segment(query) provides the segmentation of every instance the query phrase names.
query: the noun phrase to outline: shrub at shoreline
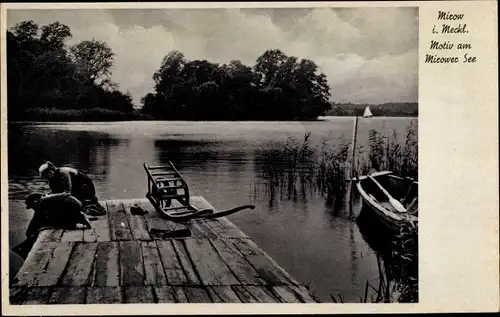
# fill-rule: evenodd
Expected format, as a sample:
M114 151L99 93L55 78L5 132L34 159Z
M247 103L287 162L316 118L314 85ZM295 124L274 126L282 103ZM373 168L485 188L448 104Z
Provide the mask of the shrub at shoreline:
M65 122L80 121L84 122L95 121L123 121L146 120L150 120L154 119L150 116L142 114L137 111L126 113L120 111L101 108L79 109L58 109L53 107L51 108L33 108L26 111L23 117L23 121L54 122Z

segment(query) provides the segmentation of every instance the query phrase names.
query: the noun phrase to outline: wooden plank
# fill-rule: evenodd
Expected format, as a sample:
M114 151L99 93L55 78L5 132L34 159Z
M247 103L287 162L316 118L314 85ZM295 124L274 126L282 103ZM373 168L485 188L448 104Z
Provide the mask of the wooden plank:
M62 278L62 285L69 286L84 286L90 283L90 275L91 271L98 245L97 243L77 243L75 248L71 255L66 272Z
M97 237L94 231L94 228L89 228L91 229L84 229L83 232L83 241L86 242L95 242L97 241Z
M217 231L218 236L225 238L247 238L249 237L245 234L228 220L224 217L221 217L221 218L209 220L206 220L206 222L216 233Z
M119 257L118 242L105 241L107 242L99 242L96 254L95 264L93 269L92 286L97 286L101 287L108 286L120 286L119 263Z
M243 303L258 303L258 302L243 286L239 285L235 285L231 287Z
M255 255L260 255L264 252L254 243L252 243L253 241L249 239L234 239L230 240L224 240L228 242L230 241L238 250L239 250L241 254L245 256L245 257Z
M209 238L206 233L206 229L205 228L200 226L198 222L198 220L191 220L185 224L187 225L187 226L191 232L191 238ZM215 235L211 234L212 237Z
M134 240L152 240L148 231L148 226L147 226L145 217L142 215L133 215L130 210L131 206L136 204L135 200L131 200L124 203L124 207L127 218L129 222L130 229Z
M57 284L69 260L69 258L73 248L73 242L60 242L54 249L52 254L51 259L45 269L38 277L37 286L53 286Z
M300 299L295 293L285 286L273 286L272 289L273 292L282 302L287 303L301 303Z
M189 226L192 230L194 239L195 238L216 238L218 237L217 232L214 231L212 227L209 226L205 220L201 219L194 219L196 220L192 220L189 222Z
M255 269L241 254L232 244L227 244L221 239L214 239L210 240L220 256L226 263L237 278L241 284L248 285L264 285L266 281L262 279L259 274Z
M108 215L104 215L102 216L98 216L96 220L91 221L92 228L97 241L99 242L104 241L111 241L110 232L109 222L108 219Z
M49 287L15 287L10 290L10 294L9 298L12 305L32 305L47 304L49 300Z
M181 265L185 274L187 280L186 283L188 285L200 285L201 282L197 273L191 261L184 242L186 240L172 240L173 245Z
M120 285L125 286L138 286L145 285L145 276L143 259L141 250L141 246L139 241L121 241L119 244L120 272Z
M228 285L239 284L239 282L211 244L208 239L184 239L186 247L194 265L202 281L203 285Z
M130 287L124 287L124 302L127 303L154 303L154 299L153 290L151 286L134 286Z
M184 289L185 288L176 286L177 287L173 287L174 292L177 304L178 303L189 303L189 302L184 291Z
M245 233L226 217L222 217L217 219L222 226L228 229L224 229L228 237L232 237L249 238L249 236L245 234Z
M69 230L64 230L63 235L62 233L61 241L66 242L76 242L83 241L83 230L81 229L73 229Z
M142 241L141 244L143 258L146 278L145 283L147 285L167 285L167 280L159 253L157 244L153 241Z
M181 264L178 259L176 252L173 245L171 241L156 241L160 258L163 265L164 270L168 285L184 285L189 284L188 279L184 272ZM186 266L191 264L187 263Z
M278 303L280 302L279 298L264 286L253 286L245 285L244 287L248 293L250 293L258 302L263 303Z
M85 304L86 289L83 287L53 287L51 290L51 296L50 294L49 304Z
M286 286L291 290L297 295L301 302L308 303L317 303L320 301L319 300L315 298L313 294L303 286L301 285L290 285Z
M210 209L215 210L214 206L209 203L204 197L200 196L191 196L190 199L190 203L194 206L199 209Z
M38 235L37 239L41 242L57 242L61 241L61 238L64 230L62 229L48 229L41 231Z
M28 255L22 266L19 270L15 278L16 281L15 286L22 286L33 287L38 284L38 276L44 273L45 270L49 263L52 258L52 253L59 243L55 242L42 242L36 241L33 246L31 251Z
M56 285L67 263L73 246L72 242L44 242L36 243L35 241L34 249L28 256L25 262L17 274L15 286L51 286Z
M289 285L291 284L298 285L298 283L263 251L258 248L252 240L248 239L231 239L230 241L226 239L226 243L232 243L243 255L248 262L250 262L259 274L261 278L265 281L267 285Z
M126 240L132 240L132 233L131 233L127 217L122 203L118 201L107 201L106 203L107 207L109 224L110 230L110 234L111 240L115 241Z
M147 226L149 230L154 229L167 231L169 228L167 224L165 219L160 218L156 217L147 217L145 218Z
M193 229L193 237L200 238L214 238L218 236L218 234L212 227L207 224L207 220L202 219L192 220L189 224ZM215 211L215 208L204 198L200 196L191 196L190 201L191 205L198 209L211 209Z
M241 303L241 301L237 295L231 288L230 286L208 286L207 289L214 303Z
M122 292L120 287L88 287L87 289L86 304L113 304L122 303L123 299Z
M208 293L204 288L200 287L184 287L184 291L186 296L189 303L212 303L212 301Z
M174 289L170 286L155 286L154 288L154 292L158 301L158 303L176 303L175 293Z

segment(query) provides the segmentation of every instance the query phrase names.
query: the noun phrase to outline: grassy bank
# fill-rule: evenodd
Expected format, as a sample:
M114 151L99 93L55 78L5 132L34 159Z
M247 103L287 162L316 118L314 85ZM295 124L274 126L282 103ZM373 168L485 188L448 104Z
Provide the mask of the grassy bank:
M45 108L34 108L27 110L24 114L23 121L54 122L68 122L79 121L83 122L98 121L117 121L140 120L152 120L152 117L142 114L138 110L126 113L120 111L101 108L79 109L67 109Z

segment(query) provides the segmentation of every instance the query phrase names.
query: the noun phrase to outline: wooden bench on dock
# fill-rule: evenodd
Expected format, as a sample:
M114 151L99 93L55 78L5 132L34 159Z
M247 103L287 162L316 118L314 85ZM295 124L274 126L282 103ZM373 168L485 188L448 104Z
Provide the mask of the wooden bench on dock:
M129 200L113 200L102 202L108 213L91 222L93 229L79 230L46 230L42 231L17 275L10 289L10 300L12 305L41 304L140 303L317 303L313 295L279 266L247 236L226 218L210 219L196 219L179 224L162 218L148 200L143 199ZM199 209L214 208L202 197L191 197L191 203ZM147 214L131 213L131 206L140 206ZM172 232L171 236L152 234L155 232Z

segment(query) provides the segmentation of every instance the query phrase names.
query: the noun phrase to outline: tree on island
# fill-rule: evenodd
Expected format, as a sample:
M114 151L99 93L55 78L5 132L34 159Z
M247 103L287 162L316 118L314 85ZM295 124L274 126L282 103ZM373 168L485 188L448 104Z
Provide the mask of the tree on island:
M268 50L257 59L253 68L243 65L238 59L222 65L204 60L188 61L180 51L172 51L165 56L158 71L153 76L155 93L149 93L142 98L143 112L160 119L209 120L310 120L324 114L329 108L329 89L326 77L323 73L318 73L318 66L312 61L304 59L298 61L297 57L289 57L279 50Z
M158 70L153 74L154 91L142 97L142 112L159 119L210 120L309 120L325 114L331 106L328 101L330 96L326 77L313 61L286 55L279 50L266 50L256 61L254 66L250 67L237 60L222 65L205 60L188 61L181 52L173 51L165 56ZM34 21L22 21L7 32L8 104L8 120L36 119L36 112L54 113L56 117L63 113L83 113L90 109L105 109L122 113L130 113L134 110L130 93L122 93L110 79L114 58L114 54L107 43L92 39L67 47L66 43L72 36L70 28L58 22L39 27Z
M72 37L70 28L63 24L56 22L40 27L32 21L22 21L10 29L7 33L7 64L8 114L9 120L25 120L30 113L36 113L37 109L55 109L55 113L70 110L80 110L98 108L118 111L122 113L127 113L133 110L132 99L129 94L123 94L109 80L114 55L109 47L105 42L91 41L85 41L68 48L65 42Z
M90 85L95 85L102 86L110 83L111 71L111 67L113 66L114 58L114 54L106 42L94 40L81 42L70 47L70 52L77 67L77 73L83 81L88 83Z

